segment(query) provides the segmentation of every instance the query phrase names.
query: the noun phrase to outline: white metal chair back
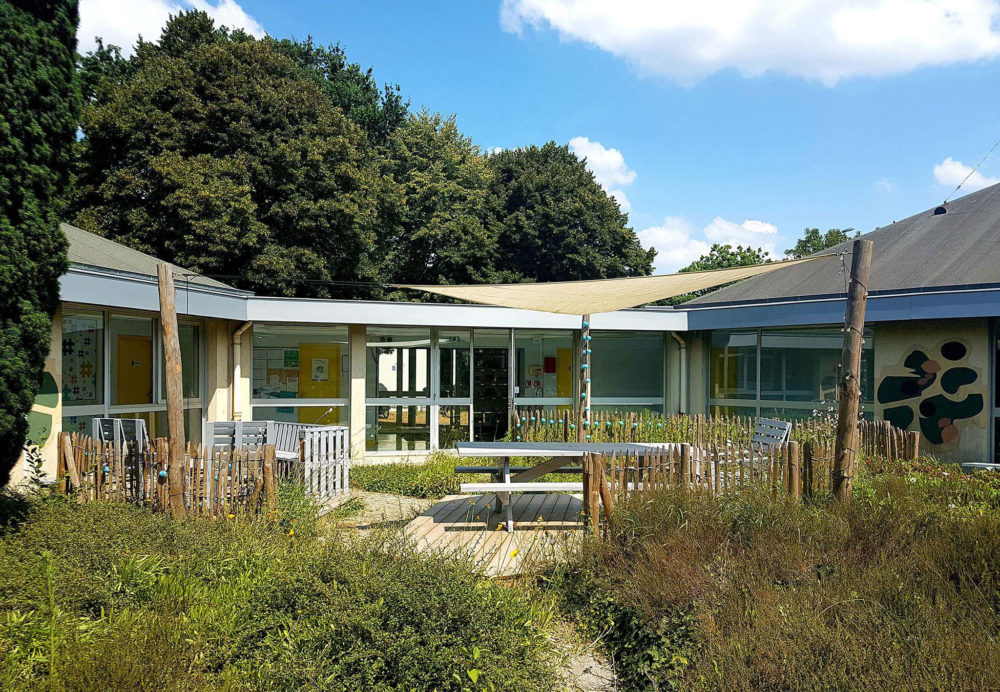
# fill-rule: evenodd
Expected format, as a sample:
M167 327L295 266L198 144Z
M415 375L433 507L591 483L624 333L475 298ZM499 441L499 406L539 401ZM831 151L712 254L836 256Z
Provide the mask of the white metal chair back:
M113 443L123 448L130 449L144 449L149 446L150 442L144 419L99 417L93 419L93 437L105 443Z
M753 436L751 440L752 445L770 448L786 443L788 440L791 427L791 422L772 419L762 418L758 418L756 422Z

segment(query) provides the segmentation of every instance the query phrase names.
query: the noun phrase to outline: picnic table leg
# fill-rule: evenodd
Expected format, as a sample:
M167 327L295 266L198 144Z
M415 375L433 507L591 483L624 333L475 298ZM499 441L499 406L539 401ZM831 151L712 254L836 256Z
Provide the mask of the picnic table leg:
M504 492L504 502L506 509L506 523L508 532L513 532L514 528L513 522L512 503L512 492ZM502 471L503 475L502 482L508 484L511 482L510 473L510 462L509 457L503 457L503 467Z

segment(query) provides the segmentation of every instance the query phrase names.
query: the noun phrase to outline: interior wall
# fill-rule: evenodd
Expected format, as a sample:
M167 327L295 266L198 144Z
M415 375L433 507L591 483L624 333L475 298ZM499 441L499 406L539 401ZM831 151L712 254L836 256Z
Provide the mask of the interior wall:
M875 326L875 413L877 418L891 421L897 426L921 432L921 451L952 461L989 462L990 344L988 321L984 319L917 321L880 323Z

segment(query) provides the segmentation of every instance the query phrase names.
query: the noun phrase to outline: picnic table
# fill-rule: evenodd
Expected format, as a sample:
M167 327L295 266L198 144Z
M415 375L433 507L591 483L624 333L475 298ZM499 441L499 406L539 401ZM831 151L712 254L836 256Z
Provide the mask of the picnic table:
M631 454L638 456L672 447L675 443L589 443L555 442L543 443L521 442L460 442L456 445L459 458L496 458L497 466L455 466L455 473L485 473L493 476L493 482L473 483L463 483L460 487L462 493L496 493L499 507L506 510L506 528L511 533L514 529L511 494L517 492L583 492L583 482L531 482L549 473L583 473L581 462L586 454ZM546 460L533 466L525 467L512 467L510 461L512 457L541 458Z

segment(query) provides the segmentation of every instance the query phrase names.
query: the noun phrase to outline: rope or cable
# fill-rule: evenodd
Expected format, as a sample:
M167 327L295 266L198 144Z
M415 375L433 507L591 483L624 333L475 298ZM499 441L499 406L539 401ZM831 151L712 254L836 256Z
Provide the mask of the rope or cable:
M1000 140L997 141L982 158L956 187L941 204L946 204L958 191L979 168L1000 144Z

